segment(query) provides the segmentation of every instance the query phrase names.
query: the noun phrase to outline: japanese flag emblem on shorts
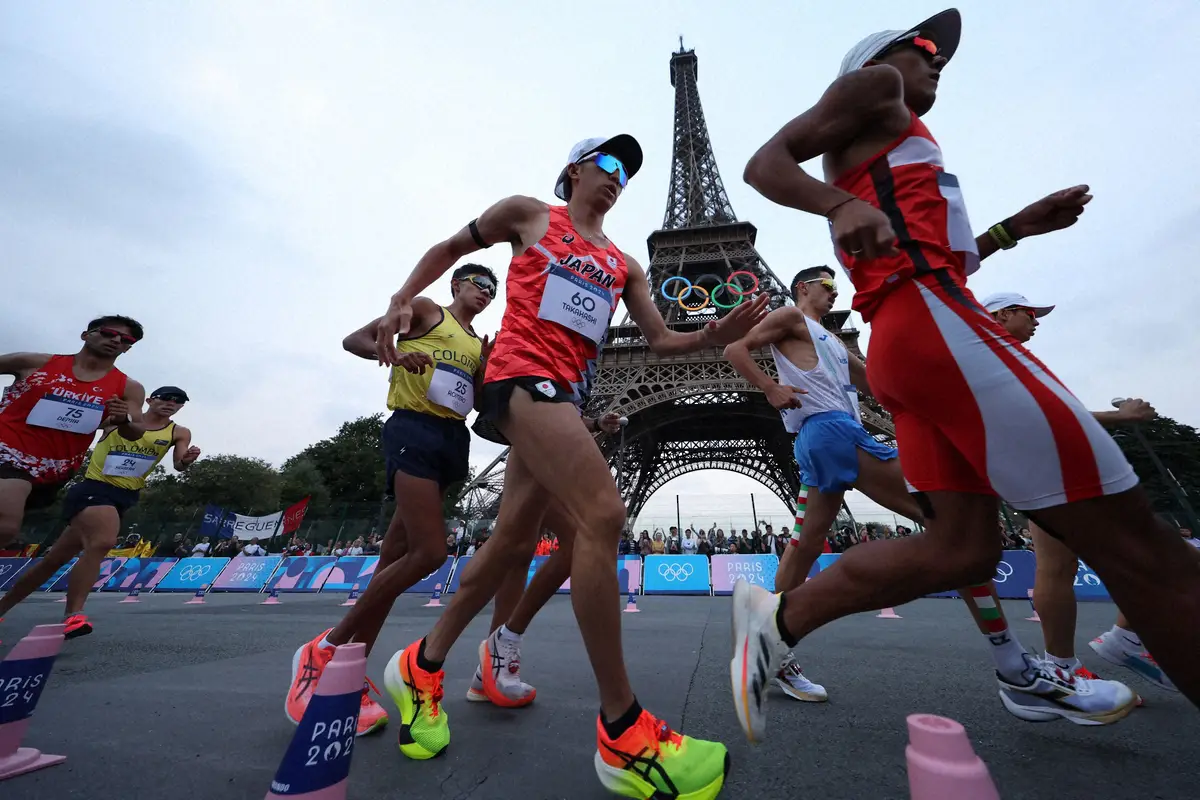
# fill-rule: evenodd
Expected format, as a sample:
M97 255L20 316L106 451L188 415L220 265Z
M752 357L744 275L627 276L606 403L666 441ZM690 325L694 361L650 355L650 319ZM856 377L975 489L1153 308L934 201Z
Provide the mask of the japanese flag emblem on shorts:
M550 381L543 381L536 384L536 389L546 396L552 398L555 396L555 389L553 385Z

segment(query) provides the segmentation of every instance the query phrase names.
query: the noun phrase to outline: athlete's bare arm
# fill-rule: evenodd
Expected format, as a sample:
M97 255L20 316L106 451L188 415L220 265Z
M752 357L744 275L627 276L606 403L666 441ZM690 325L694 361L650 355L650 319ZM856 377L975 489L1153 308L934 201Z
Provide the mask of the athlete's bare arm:
M1157 416L1157 412L1151 404L1139 398L1131 398L1124 401L1117 409L1110 411L1092 412L1095 419L1102 425L1106 427L1118 427L1152 420Z
M470 231L469 226L465 226L452 236L430 248L418 262L403 286L392 298L387 312L380 320L377 332L376 350L379 363L395 364L399 356L394 341L396 334L407 334L411 321L413 300L461 258L482 248ZM505 199L488 208L475 222L479 237L487 246L502 242L509 242L517 255L540 240L549 226L549 207L541 201L528 196L514 196Z
M1088 185L1078 185L1051 194L1026 207L1003 223L1006 230L1016 240L1069 227L1075 224L1092 198ZM986 232L977 237L976 244L981 260L1000 250L997 241Z
M145 427L142 423L142 409L145 404L145 387L137 381L132 379L127 379L125 391L123 397L110 399L106 405L109 423L115 425L116 429L120 436L130 441L134 441L140 438L145 432Z
M432 300L423 296L414 298L410 305L412 313L406 338L419 338L440 322L442 309ZM379 327L383 318L378 318L343 339L343 349L364 359L379 361L376 350ZM412 373L421 374L425 368L433 365L432 359L426 354L409 352L398 355L394 363Z
M851 382L862 395L874 397L867 379L865 364L858 358L853 353L847 352L849 372Z
M763 294L741 304L719 321L711 322L699 331L680 334L669 329L652 299L646 275L640 264L627 253L623 253L628 266L628 273L623 295L630 316L645 336L651 350L658 355L679 355L698 351L707 347L727 345L741 338L767 315L768 296Z
M175 470L179 472L185 471L189 467L198 459L201 453L200 449L191 445L192 437L190 429L176 424L174 431L173 448L173 460Z
M480 357L479 365L474 374L473 379L473 385L474 407L476 411L482 411L482 395L487 362L494 344L494 340L485 335L481 342Z
M765 393L778 385L757 363L751 353L768 346L782 343L785 339L794 338L806 341L810 340L803 313L792 305L772 311L744 337L726 346L723 352L724 356L746 380Z
M45 365L51 358L51 354L20 352L0 355L0 374L13 375L17 381L22 380L30 374Z

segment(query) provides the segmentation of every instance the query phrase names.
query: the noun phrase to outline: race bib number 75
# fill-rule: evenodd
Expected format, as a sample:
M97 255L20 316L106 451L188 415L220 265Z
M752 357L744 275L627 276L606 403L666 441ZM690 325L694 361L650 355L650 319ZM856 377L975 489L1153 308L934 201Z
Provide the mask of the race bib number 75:
M104 415L104 405L89 403L83 401L50 395L46 395L39 400L25 418L28 425L55 429L66 432L86 435L94 433L99 427Z

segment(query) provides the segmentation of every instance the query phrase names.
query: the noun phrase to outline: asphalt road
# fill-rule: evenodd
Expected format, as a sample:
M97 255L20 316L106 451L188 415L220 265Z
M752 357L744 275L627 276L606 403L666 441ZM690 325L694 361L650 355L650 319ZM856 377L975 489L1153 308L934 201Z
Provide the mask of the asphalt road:
M907 798L905 716L916 711L946 715L963 723L1007 800L1197 798L1200 794L1200 714L1178 694L1167 693L1129 674L1116 675L1086 647L1086 639L1112 624L1110 604L1080 605L1079 641L1085 664L1135 687L1147 703L1115 727L1085 728L1062 721L1032 725L1006 714L998 699L985 643L957 601L925 599L898 609L903 620L881 620L868 613L841 621L810 637L800 649L807 675L830 689L829 704L801 704L774 693L767 741L754 747L745 742L733 712L727 679L730 641L728 598L639 598L643 613L623 616L625 653L642 704L691 735L724 740L734 763L722 797L762 800ZM294 648L340 618L342 595L283 595L281 606L260 607L261 596L212 595L205 606L183 606L186 595L143 595L141 604L119 604L120 594L93 595L87 608L97 628L93 635L67 643L38 708L25 744L69 756L67 763L0 784L0 797L10 800L111 797L173 800L263 797L294 730L282 713ZM486 633L486 614L477 619L447 663L446 700L454 741L442 757L426 762L407 761L395 748L395 726L355 744L348 797L417 800L605 798L591 768L598 700L568 598L556 597L531 626L522 650L522 676L539 689L537 702L523 710L505 710L465 702L476 644ZM389 655L428 630L438 610L421 608L425 596L406 596L397 604L368 670L378 684ZM0 626L1 653L35 624L57 621L63 610L52 595L40 595L19 606ZM1028 603L1005 602L1018 634L1029 647L1041 648L1039 627L1025 621Z

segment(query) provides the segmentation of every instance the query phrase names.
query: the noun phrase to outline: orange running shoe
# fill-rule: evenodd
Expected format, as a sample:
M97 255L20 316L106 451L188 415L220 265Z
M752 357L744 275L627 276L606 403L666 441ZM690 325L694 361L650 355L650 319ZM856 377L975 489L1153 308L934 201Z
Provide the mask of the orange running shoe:
M371 696L372 694L377 697L381 696L379 690L368 676L365 681L362 693L356 733L356 736L362 736L383 728L388 722L388 716L384 707Z
M418 640L391 657L385 670L385 688L396 704L401 715L398 741L400 752L411 759L424 760L438 756L450 743L448 716L442 706L444 671L428 672L417 665L417 654L422 640Z
M320 643L333 629L328 629L298 649L294 655L292 665L292 680L285 703L285 712L289 720L294 724L299 724L309 704L321 675L336 651L333 646L321 647Z
M63 623L66 625L64 635L66 639L72 639L89 634L93 631L93 627L85 614L77 613L67 616Z
M666 723L643 710L637 721L616 740L609 739L601 720L597 718L597 751L594 758L594 765L600 781L607 790L619 796L647 800L663 798L673 800L713 800L720 792L731 761L724 744L694 739L672 731Z

